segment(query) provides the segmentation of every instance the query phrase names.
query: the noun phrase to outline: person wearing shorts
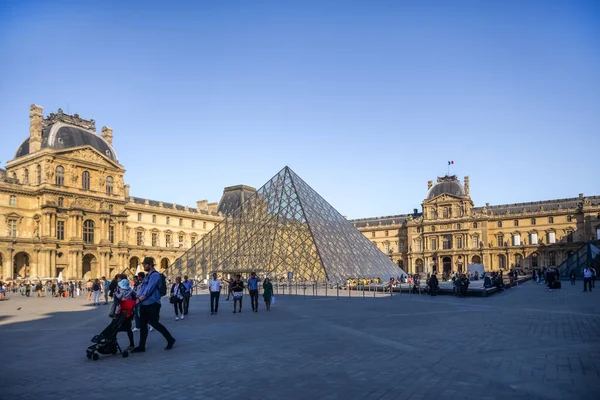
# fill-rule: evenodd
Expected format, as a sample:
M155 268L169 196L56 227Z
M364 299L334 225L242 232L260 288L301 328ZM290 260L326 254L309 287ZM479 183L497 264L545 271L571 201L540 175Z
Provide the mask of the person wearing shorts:
M236 313L236 305L239 301L239 305L238 312L241 313L242 307L243 294L244 284L242 280L241 281L241 276L242 275L238 274L233 282L231 286L233 294L234 303L233 304L233 313Z

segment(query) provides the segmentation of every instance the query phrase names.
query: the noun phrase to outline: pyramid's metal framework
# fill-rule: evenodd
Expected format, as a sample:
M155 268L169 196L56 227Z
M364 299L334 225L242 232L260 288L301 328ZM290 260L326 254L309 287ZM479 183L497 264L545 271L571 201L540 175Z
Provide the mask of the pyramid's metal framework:
M301 281L325 281L341 283L350 278L378 278L387 280L405 273L296 174L289 167L285 167L205 236L171 265L166 273L170 276L180 276L184 275L204 277L213 272L220 274L255 271L261 276L267 276L273 279L290 278Z

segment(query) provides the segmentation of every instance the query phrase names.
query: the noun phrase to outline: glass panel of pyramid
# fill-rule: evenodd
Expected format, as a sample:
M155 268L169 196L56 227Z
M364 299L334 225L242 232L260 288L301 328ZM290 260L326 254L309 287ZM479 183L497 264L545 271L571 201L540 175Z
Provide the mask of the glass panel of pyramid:
M184 275L205 277L212 272L223 274L248 273L252 271L272 279L287 279L292 272L292 279L302 281L325 281L343 283L350 278L379 278L386 281L405 273L359 231L287 166L244 202L173 264L166 273L170 276L180 276Z

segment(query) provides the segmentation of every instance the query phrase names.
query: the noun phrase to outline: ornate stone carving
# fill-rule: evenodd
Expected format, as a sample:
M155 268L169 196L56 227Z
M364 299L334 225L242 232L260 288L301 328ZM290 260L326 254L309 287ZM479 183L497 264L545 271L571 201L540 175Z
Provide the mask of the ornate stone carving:
M95 123L95 119L86 120L82 118L76 113L72 115L66 114L59 107L57 113L50 113L47 118L44 119L43 123L44 127L53 124L57 122L62 122L80 127L89 130L94 131L96 130Z
M96 210L98 207L98 203L91 199L87 198L81 198L77 197L72 203L71 207L74 208L78 208Z
M89 149L80 149L70 153L73 158L95 163L100 164L106 164L106 160L96 152Z

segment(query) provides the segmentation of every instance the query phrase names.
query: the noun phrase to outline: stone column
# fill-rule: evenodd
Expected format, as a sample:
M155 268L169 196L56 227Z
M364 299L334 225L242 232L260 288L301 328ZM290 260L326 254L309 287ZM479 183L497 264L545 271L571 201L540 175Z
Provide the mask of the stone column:
M56 260L57 254L56 250L51 250L50 253L50 262L48 270L48 277L55 277L57 276L56 271Z
M78 250L76 254L76 269L77 273L76 277L80 280L83 275L83 271L82 260L83 256L81 251Z

